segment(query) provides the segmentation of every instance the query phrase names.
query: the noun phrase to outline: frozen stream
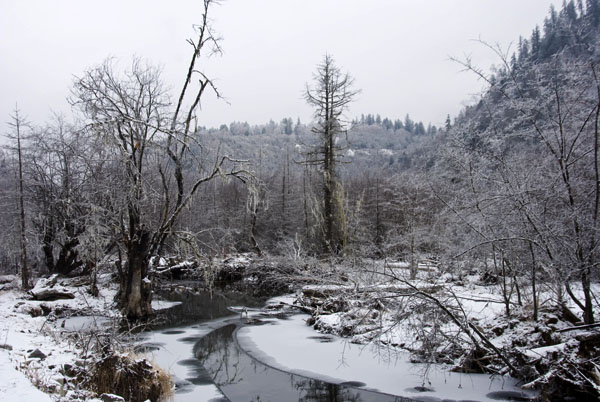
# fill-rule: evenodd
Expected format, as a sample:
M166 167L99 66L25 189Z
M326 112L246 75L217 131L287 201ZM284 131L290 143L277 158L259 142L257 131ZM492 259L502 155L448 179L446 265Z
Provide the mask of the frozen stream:
M305 325L306 315L299 314L288 317L270 317L257 310L250 309L248 318L238 315L209 320L196 324L145 333L142 347L153 356L155 362L168 370L175 377L177 385L174 401L270 401L274 402L297 401L358 401L365 402L422 400L427 401L477 401L522 400L526 396L510 378L491 378L486 375L471 375L448 372L445 367L430 367L409 363L406 355L389 355L368 347L351 344L337 337L319 334Z

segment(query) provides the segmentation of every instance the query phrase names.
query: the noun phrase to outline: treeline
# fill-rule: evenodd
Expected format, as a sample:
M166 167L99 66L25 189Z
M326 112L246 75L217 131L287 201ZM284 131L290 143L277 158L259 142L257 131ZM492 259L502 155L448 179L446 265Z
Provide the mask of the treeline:
M405 130L410 133L416 135L427 135L434 136L437 132L437 127L429 123L426 127L422 121L415 122L411 119L409 114L406 114L404 120L398 119L393 120L386 117L382 118L379 114L374 115L370 114L365 115L363 113L360 118L353 120L352 124L355 125L359 124L368 126L375 125L381 126L387 130Z
M248 122L233 122L228 125L224 123L217 128L196 127L196 131L202 132L206 131L213 132L228 132L232 135L239 136L269 135L286 134L284 135L300 134L307 130L307 124L302 123L298 117L295 121L290 117L285 117L278 123L271 119L267 124L250 125ZM417 122L412 120L408 113L403 120L399 119L391 119L387 117L382 118L379 114L362 114L360 119L353 119L350 126L355 129L358 126L379 126L385 129L394 131L403 130L411 134L418 135L427 135L434 136L437 132L438 128L430 123L426 126L421 120Z

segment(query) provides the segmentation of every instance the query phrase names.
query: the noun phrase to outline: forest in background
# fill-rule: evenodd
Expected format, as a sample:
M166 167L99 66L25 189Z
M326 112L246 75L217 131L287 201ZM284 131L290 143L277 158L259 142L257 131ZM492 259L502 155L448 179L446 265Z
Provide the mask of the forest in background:
M598 124L600 88L597 77L599 2L567 1L559 12L552 7L541 28L535 26L530 38L521 38L513 55L483 43L499 56L496 70L489 74L465 60L456 61L490 85L479 101L441 128L413 121L407 113L404 120L369 114L353 119L338 138L340 162L336 168L341 190L336 193L335 208L342 243L335 257L400 259L414 263L429 259L454 272L485 269L511 283L516 277L527 276L534 287L541 277L555 285L558 302L569 291L569 281L579 281L588 289L591 278L597 278L598 234ZM14 114L9 138L21 137L27 262L35 272L68 274L77 270L89 271L108 256L125 260L126 248L120 241L126 231L131 191L138 191L136 219L148 229L161 222L161 206L183 195L203 173L224 179L205 181L178 212L179 218L161 239L160 253L219 255L237 250L288 256L322 255L323 228L322 169L305 164L306 150L319 143L312 124L289 118L253 127L240 121L212 129L196 126L201 119L190 112L185 122L187 156L163 158L159 151L170 147L170 137L155 137L132 188L131 173L123 169L124 158L135 158L141 141L116 145L97 129L108 120L98 119L98 105L85 98L84 80L103 71L118 79L111 62L85 73L74 86L72 104L82 112L73 123L59 116L44 124L31 124ZM2 153L3 239L0 252L3 268L14 273L21 264L16 141ZM154 68L139 60L133 62L133 73L160 88ZM590 294L578 302L588 324L594 322ZM147 115L159 125L163 117ZM153 125L146 122L144 134ZM223 162L233 165L223 170Z

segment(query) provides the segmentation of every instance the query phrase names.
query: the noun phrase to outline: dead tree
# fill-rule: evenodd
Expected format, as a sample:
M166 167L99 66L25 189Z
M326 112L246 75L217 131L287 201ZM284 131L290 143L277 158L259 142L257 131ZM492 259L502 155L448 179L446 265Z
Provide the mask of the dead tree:
M12 119L9 125L14 131L14 136L12 137L16 142L16 147L18 170L18 198L19 212L20 234L21 264L21 287L26 290L30 288L29 279L29 271L27 263L27 247L26 226L24 200L23 158L22 139L23 134L22 130L24 123L18 109L15 109Z
M319 137L319 143L306 156L305 164L319 167L322 173L322 217L323 221L322 236L323 252L335 254L343 249L344 241L343 230L340 226L339 216L342 212L336 202L341 184L338 179L337 166L340 161L342 149L338 142L340 136L346 133L346 126L342 116L359 91L352 88L354 80L349 74L341 72L330 55L325 55L314 76L314 87L306 86L305 97L307 103L315 108L314 114L315 122L311 131Z
M194 141L192 127L201 99L208 88L220 96L211 79L198 70L196 63L204 53L220 53L219 38L215 36L209 23L208 12L214 0L204 0L202 20L195 28L198 36L195 41L189 40L193 52L184 83L175 106L170 103L161 82L158 69L135 60L130 70L123 75L116 73L110 60L88 71L76 80L73 92L72 103L80 108L88 121L88 128L104 138L111 145L114 155L113 162L122 173L122 188L113 193L115 200L113 204L118 212L117 227L120 255L124 256L124 262L117 265L121 275L120 304L125 315L131 319L145 318L151 314L152 281L148 270L150 256L161 253L168 238L175 233L177 220L202 185L216 178L230 176L245 180L247 173L236 161L227 156L217 156L210 164L190 154ZM197 164L198 175L187 183L183 167L188 162Z

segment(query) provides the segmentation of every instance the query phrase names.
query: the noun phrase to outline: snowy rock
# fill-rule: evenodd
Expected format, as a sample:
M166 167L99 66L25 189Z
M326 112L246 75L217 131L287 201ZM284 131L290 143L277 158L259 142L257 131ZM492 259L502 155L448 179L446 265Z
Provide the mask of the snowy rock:
M38 358L42 360L46 358L48 356L38 349L35 349L34 351L30 353L28 357L31 358Z
M78 371L72 364L66 363L64 364L63 364L61 372L66 376L69 377L75 377L78 373Z
M0 285L16 281L17 279L18 278L14 275L0 275Z
M39 317L43 315L43 311L41 307L36 305L26 304L18 304L15 310L19 313L26 314L32 317Z
M113 394L109 394L105 393L101 395L100 394L100 399L104 402L125 402L125 400L123 397Z
M9 290L18 288L18 284L19 284L17 276L13 275L0 275L0 290Z
M67 289L57 284L58 275L54 274L49 278L42 278L38 280L34 288L30 290L31 295L37 300L44 300L46 301L64 299L74 299L75 297L73 293Z

